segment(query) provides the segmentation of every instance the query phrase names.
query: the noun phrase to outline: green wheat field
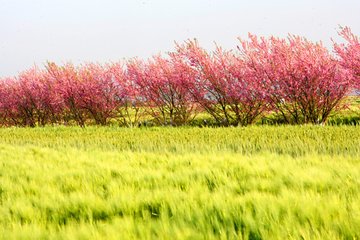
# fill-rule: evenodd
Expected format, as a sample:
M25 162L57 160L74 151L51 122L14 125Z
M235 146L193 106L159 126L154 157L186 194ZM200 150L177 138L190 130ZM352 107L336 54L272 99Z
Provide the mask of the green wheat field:
M83 129L76 127L0 128L0 238L5 239L360 239L360 128L356 126L251 126L244 128L207 128L185 127L181 128L161 127L148 128L88 127Z

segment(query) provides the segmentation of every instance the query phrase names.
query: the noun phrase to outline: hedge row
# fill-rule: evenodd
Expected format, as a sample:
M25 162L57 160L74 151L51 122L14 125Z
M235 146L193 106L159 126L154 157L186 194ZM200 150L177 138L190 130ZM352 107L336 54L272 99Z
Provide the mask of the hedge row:
M14 77L0 80L0 126L43 126L49 124L77 124L81 126L88 124L106 125L115 121L124 126L136 126L145 119L150 119L160 125L171 125L175 126L188 124L198 112L207 111L218 125L248 125L254 123L261 116L270 112L285 123L296 124L308 123L319 124L325 123L331 113L346 106L341 101L351 92L360 88L360 49L359 38L350 32L350 28L344 28L338 33L347 41L343 44L335 43L332 53L320 43L315 43L301 37L290 35L285 39L275 37L261 38L251 34L247 40L239 39L239 47L227 51L218 46L215 51L209 52L202 48L196 40L189 40L182 44L177 44L175 50L164 55L158 55L146 60L134 58L121 63L98 64L90 63L78 66L68 63L61 66L49 62L42 68L34 67Z

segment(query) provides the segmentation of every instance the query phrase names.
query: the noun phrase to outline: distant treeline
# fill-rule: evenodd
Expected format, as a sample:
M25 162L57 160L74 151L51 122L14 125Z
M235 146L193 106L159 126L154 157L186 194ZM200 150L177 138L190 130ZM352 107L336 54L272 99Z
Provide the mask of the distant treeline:
M312 42L302 37L290 35L286 39L275 37L265 38L252 35L246 40L240 39L237 48L228 51L218 46L215 51L209 52L202 48L196 40L189 40L181 44L177 44L174 51L163 55L157 55L147 60L134 58L120 63L101 64L89 63L78 66L68 63L61 66L49 62L42 68L34 67L14 77L0 80L0 126L39 126L63 124L84 126L88 124L105 125L116 122L125 126L138 126L141 121L148 120L158 125L169 125L176 126L188 124L200 112L207 112L217 125L226 126L250 125L266 114L275 114L282 123L295 124L311 123L321 124L326 122L330 114L345 107L342 101L349 94L360 89L360 48L359 37L354 35L349 28L342 28L339 33L344 39L345 43L335 43L331 52L319 42Z

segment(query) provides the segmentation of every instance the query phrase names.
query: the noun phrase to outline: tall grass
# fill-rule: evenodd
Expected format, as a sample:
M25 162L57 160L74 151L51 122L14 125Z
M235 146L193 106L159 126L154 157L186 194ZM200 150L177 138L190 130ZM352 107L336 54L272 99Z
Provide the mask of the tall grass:
M358 127L343 126L337 127L303 126L253 127L245 128L150 128L130 129L103 127L79 128L51 127L30 129L22 128L0 129L0 237L4 239L89 239L258 239L360 239L360 132Z

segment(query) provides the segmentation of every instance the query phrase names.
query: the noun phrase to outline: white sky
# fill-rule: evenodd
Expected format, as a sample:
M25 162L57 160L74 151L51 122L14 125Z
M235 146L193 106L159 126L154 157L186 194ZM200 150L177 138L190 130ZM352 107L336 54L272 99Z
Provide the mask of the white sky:
M338 39L336 31L339 25L351 27L355 34L360 35L360 0L267 0L255 0L249 1L237 0L102 0L0 0L0 77L13 75L36 64L41 65L48 60L60 63L71 61L77 64L88 61L101 62L114 61L136 56L143 57L148 57L161 51L165 52L173 49L174 41L182 42L187 39L196 37L204 47L211 49L214 41L226 48L234 48L237 43L237 37L246 37L248 32L267 36L271 35L284 36L290 33L304 36L314 41L323 40L327 47L331 47L331 38Z

